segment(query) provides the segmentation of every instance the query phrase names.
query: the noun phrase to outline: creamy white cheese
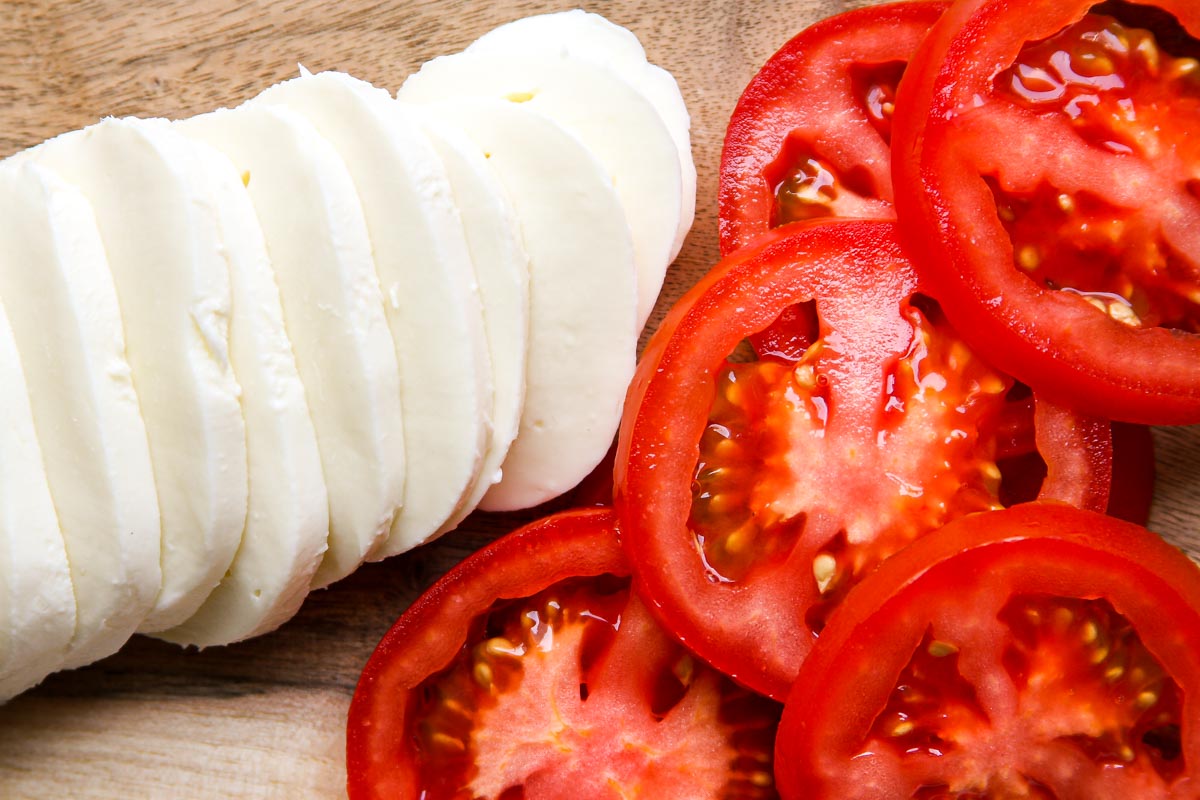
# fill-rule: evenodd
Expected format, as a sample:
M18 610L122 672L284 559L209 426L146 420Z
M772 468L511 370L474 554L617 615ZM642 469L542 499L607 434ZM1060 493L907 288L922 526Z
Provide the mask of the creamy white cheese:
M327 547L328 501L314 427L290 343L284 325L279 292L261 228L250 195L230 159L197 139L194 146L216 203L232 291L229 345L234 372L242 388L241 402L246 428L248 468L248 513L240 547L224 578L194 615L180 625L155 635L174 643L204 646L226 644L273 630L296 613L308 593L313 576Z
M681 215L671 253L672 261L679 252L694 221L697 183L697 173L691 149L689 113L677 83L669 72L649 62L640 41L632 32L594 13L574 9L567 11L525 17L500 26L485 34L465 49L470 53L545 53L597 64L614 72L635 88L654 106L675 142L680 162L681 188Z
M316 435L329 502L329 545L312 585L320 588L351 573L388 533L401 505L404 488L404 436L400 399L400 376L361 203L343 159L303 115L285 108L256 103L176 122L178 129L213 146L228 156L245 180L259 220L278 284L286 330L291 341Z
M444 530L454 527L477 506L489 488L501 478L501 466L518 431L525 394L525 374L529 332L529 257L524 246L520 225L505 188L488 164L483 152L460 130L439 120L421 108L412 108L444 163L460 213L479 284L492 367L494 391L492 433L477 480L459 510L443 526Z
M94 209L125 325L127 354L146 429L162 521L162 587L154 607L139 629L148 633L172 627L191 616L223 576L240 542L247 508L245 429L228 352L230 285L215 208L189 140L172 130L167 120L113 119L53 139L24 154L79 187Z
M503 477L485 496L480 508L502 510L530 507L561 494L587 475L604 456L616 432L625 391L633 372L638 334L637 279L630 234L620 201L603 166L581 142L555 122L524 105L482 98L469 98L430 105L430 110L462 130L475 144L504 186L515 209L530 262L530 334L527 354L525 399L519 432L502 467Z
M14 344L22 360L41 454L0 449L0 462L35 473L45 471L71 567L74 595L78 600L78 627L73 626L69 651L60 657L63 667L81 666L118 651L150 611L161 588L159 511L147 437L126 356L124 331L113 281L92 208L80 191L41 166L0 163L0 300L8 309ZM0 506L12 514L16 510L2 500ZM53 585L53 563L45 570ZM6 427L15 412L3 415Z
M611 72L590 62L541 53L461 53L432 60L405 81L397 96L405 102L427 103L456 98L481 97L500 99L542 113L575 135L604 167L607 180L619 196L632 237L638 284L637 322L642 326L653 308L672 257L681 218L682 183L679 151L658 113L640 92Z
M373 553L372 559L397 554L429 540L452 516L468 504L490 436L493 398L492 375L476 276L453 192L440 158L407 109L384 91L340 72L304 76L273 86L250 102L284 107L305 116L336 149L345 162L361 201L400 371L407 475L403 508L387 537Z
M36 684L62 664L75 628L75 602L66 552L43 464L19 357L3 307L0 303L0 438L0 562L0 703Z

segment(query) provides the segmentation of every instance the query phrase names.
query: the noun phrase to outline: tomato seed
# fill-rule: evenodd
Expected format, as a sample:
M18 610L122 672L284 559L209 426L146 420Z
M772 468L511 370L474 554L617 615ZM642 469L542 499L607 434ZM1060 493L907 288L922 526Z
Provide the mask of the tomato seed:
M932 640L927 648L928 653L935 657L940 658L957 653L959 648L951 643L938 640Z

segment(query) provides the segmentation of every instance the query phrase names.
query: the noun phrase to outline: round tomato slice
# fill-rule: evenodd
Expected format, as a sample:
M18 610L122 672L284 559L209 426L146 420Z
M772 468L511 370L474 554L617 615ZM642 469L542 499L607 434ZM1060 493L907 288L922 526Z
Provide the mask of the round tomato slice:
M1035 798L1043 800L1111 800L1195 798L1200 794L1200 570L1178 550L1137 525L1055 504L1036 503L959 519L890 559L849 594L802 668L786 704L777 742L777 779L782 797L809 800L965 798Z
M1155 5L1081 0L963 0L939 20L912 61L899 90L893 132L893 169L896 207L912 257L954 323L981 354L1046 397L1110 418L1152 424L1200 422L1200 136L1200 6L1192 0L1158 0Z
M727 255L769 229L788 222L821 217L892 218L889 141L896 88L905 65L930 27L948 4L940 2L907 2L859 9L822 20L794 37L761 68L745 89L733 113L726 133L720 170L718 209L721 252Z
M956 516L1040 495L1103 511L1107 502L1111 455L1109 425L1038 401L972 354L926 296L895 239L893 222L827 221L783 227L723 261L675 306L647 348L631 386L618 440L614 496L639 590L670 630L703 658L746 685L772 697L783 698L801 661L842 596L881 560ZM788 324L813 320L806 351L794 362L777 355L758 360L740 344L799 304L809 309ZM1030 455L1046 473L1045 480L1021 490Z
M411 606L385 636L365 668L349 710L347 755L348 787L351 799L466 800L666 798L774 798L771 758L779 705L745 691L697 660L658 628L629 588L628 570L610 509L558 513L501 538L458 564Z

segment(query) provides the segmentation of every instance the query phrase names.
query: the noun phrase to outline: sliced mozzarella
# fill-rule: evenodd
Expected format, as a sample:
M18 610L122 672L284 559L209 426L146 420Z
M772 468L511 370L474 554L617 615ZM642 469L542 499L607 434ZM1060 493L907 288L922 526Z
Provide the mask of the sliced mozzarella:
M251 197L231 161L218 151L196 140L195 145L216 202L231 280L230 358L242 391L242 407L246 425L249 494L247 520L240 547L226 575L197 612L181 625L156 635L171 642L204 646L225 644L272 630L297 613L328 543L328 501L314 427L283 319L278 288Z
M633 371L637 341L637 280L629 229L608 175L586 146L553 121L525 106L478 97L435 104L430 109L463 131L482 152L504 186L519 219L530 262L530 331L526 373L526 395L519 433L503 465L503 479L487 493L480 507L491 510L507 510L529 507L561 494L587 475L603 457L615 435L625 391Z
M288 109L261 104L214 112L178 122L178 129L215 147L229 157L244 178L259 219L279 287L285 325L292 344L316 434L329 501L329 546L312 584L320 588L351 573L389 530L402 502L404 486L403 425L401 416L399 372L361 204L343 159L303 116Z
M479 476L461 509L442 527L453 528L480 502L486 492L501 478L501 467L518 432L525 393L525 375L529 330L529 259L521 236L520 225L506 191L479 148L458 129L415 107L418 119L444 162L463 223L480 287L493 374L494 396L492 434Z
M0 305L0 440L0 566L0 703L36 684L62 664L75 629L76 607L64 543L50 492L18 352L2 305Z
M146 433L126 356L124 331L117 296L92 208L80 191L37 164L0 164L0 300L7 306L14 340L22 359L45 470L70 560L79 623L62 666L68 668L88 664L118 650L152 609L161 586L159 509ZM1 460L19 464L19 455L0 446Z
M644 49L634 33L598 15L578 9L568 11L530 16L499 26L471 44L465 51L471 53L548 53L564 58L588 61L609 69L633 86L654 106L674 140L679 155L681 172L681 216L671 254L672 261L678 253L694 220L697 177L690 141L690 116L677 83L669 72L648 62Z
M541 54L518 55L461 53L428 61L419 72L409 77L397 95L406 102L425 103L460 97L485 97L506 100L546 115L576 136L604 166L609 184L617 190L632 236L638 283L637 322L643 326L655 304L667 268L670 263L681 214L681 176L678 150L657 112L637 90L607 70L590 63Z
M371 556L378 558L403 552L430 539L464 504L478 476L490 433L492 405L492 379L478 288L463 228L446 172L435 150L404 107L384 91L340 72L304 76L273 86L251 103L282 106L305 116L342 156L360 196L400 370L407 471L404 504L387 539Z
M247 508L245 429L228 352L230 286L214 204L189 141L171 129L167 120L109 119L88 128L57 137L27 152L27 157L49 167L80 188L94 208L125 325L127 353L146 428L162 520L162 587L154 608L139 630L151 632L174 626L191 616L223 576L240 542Z

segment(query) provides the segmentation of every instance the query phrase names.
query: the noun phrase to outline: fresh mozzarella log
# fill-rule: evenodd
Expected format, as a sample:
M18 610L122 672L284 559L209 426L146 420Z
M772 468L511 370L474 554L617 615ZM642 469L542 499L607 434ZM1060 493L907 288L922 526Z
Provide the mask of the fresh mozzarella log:
M17 444L0 446L0 467L40 475L42 459L70 564L73 587L69 651L58 656L63 668L80 666L117 652L153 607L161 586L159 511L147 437L126 356L125 338L116 292L92 208L80 191L37 164L9 164L0 165L0 300L7 308L13 339L23 365L41 455ZM48 581L47 592L57 592L56 561L21 574L25 580ZM21 419L9 400L0 427L15 436L12 419ZM22 500L0 500L0 512L16 515ZM34 535L38 524L35 507L27 520ZM15 385L0 377L0 392ZM38 493L31 488L28 503L37 503Z
M505 190L482 153L463 132L419 108L412 109L443 160L463 222L480 289L493 374L494 397L492 434L480 473L466 501L442 528L452 528L477 506L491 486L501 479L501 467L518 432L525 393L525 375L529 330L529 258L521 238L520 225Z
M569 130L595 155L620 199L632 236L638 288L637 323L643 326L657 300L672 253L681 216L681 182L679 152L656 110L637 90L608 70L590 63L546 55L485 54L461 53L428 61L419 72L408 78L397 95L405 102L426 103L461 97L483 97L507 100L543 114Z
M604 456L616 431L625 390L632 375L638 335L637 278L630 235L621 206L606 170L581 142L552 120L522 105L481 98L465 98L429 106L441 118L461 129L484 155L505 188L519 219L530 264L530 332L526 371L526 395L519 432L502 467L503 479L486 494L480 507L490 510L508 510L529 507L561 494L587 475Z
M0 437L0 563L0 703L40 682L44 677L61 666L76 626L76 607L64 542L50 494L19 356L4 310L0 305Z
M645 52L638 38L630 31L597 14L575 10L526 17L500 26L481 37L465 50L469 53L544 53L595 63L612 71L638 90L656 109L675 142L680 162L681 176L681 215L671 253L671 260L678 254L694 220L697 176L690 142L690 116L677 83L669 72L648 62Z
M195 145L216 202L231 279L230 359L242 390L241 400L246 429L249 495L247 519L240 547L226 575L195 614L181 625L155 635L178 644L205 646L226 644L272 630L294 615L304 601L328 540L328 501L314 427L283 319L279 293L261 228L248 192L231 161L216 150L196 140Z
M247 474L244 424L228 351L230 287L215 207L190 141L172 130L167 120L109 119L96 125L52 139L25 154L79 187L92 204L115 284L126 333L126 349L146 428L162 522L162 587L154 608L138 630L151 633L177 625L192 615L224 575L241 540L247 508Z
M492 376L476 277L451 186L437 152L405 108L383 90L341 73L328 72L301 77L273 86L250 103L281 106L305 116L342 156L361 201L401 376L401 403L404 421L404 457L408 466L403 507L388 536L370 556L378 559L406 551L430 539L465 503L478 477L490 435L492 404Z
M403 427L400 400L400 377L361 204L345 164L334 148L302 115L288 109L261 104L214 112L178 122L178 129L217 148L230 158L244 178L259 219L279 287L284 318L315 429L329 503L329 546L312 582L321 588L353 571L389 531L402 502L404 487Z

